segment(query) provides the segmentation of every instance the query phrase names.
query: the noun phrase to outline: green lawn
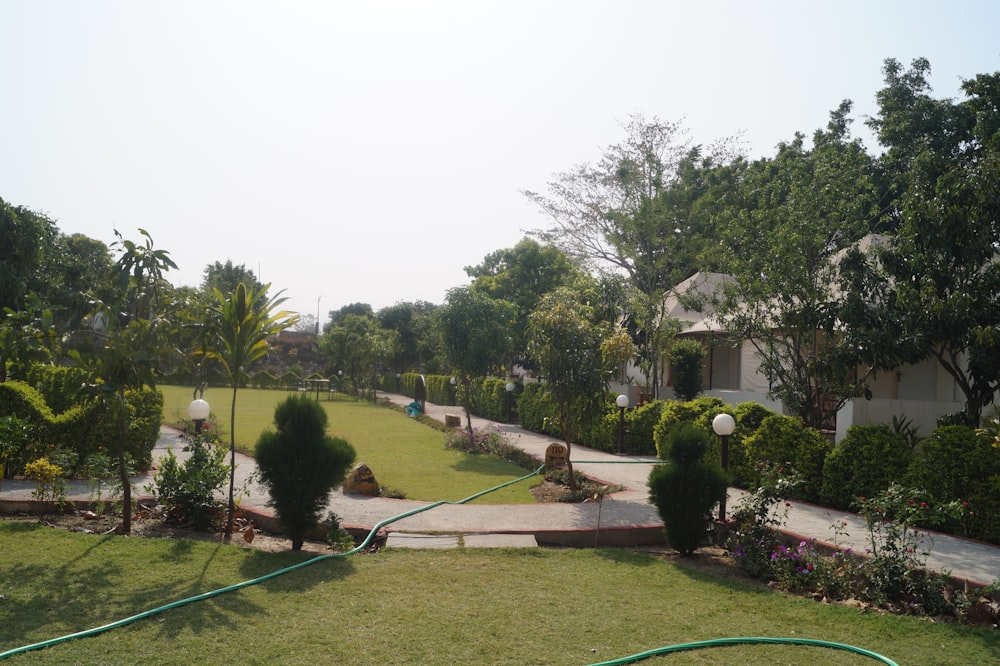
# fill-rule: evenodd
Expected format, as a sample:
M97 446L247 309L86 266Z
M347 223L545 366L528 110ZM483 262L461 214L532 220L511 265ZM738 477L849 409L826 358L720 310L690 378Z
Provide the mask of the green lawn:
M654 556L615 550L561 549L413 551L389 549L378 554L328 559L256 585L159 614L95 637L72 641L10 659L11 664L318 664L516 664L587 665L668 645L727 637L760 636L810 638L859 646L905 664L986 664L1000 659L1000 632L872 613L783 596L761 586L714 578ZM95 627L162 605L265 574L308 558L302 553L267 553L214 543L74 534L32 524L0 522L0 652ZM653 657L642 664L870 664L876 662L854 654L807 647L736 646Z
M342 437L351 443L357 451L357 460L368 463L382 486L402 491L410 499L426 501L456 501L524 475L526 470L491 456L471 455L444 448L442 433L407 417L400 411L339 396L334 400L320 400L329 417L328 429L331 435ZM237 394L236 426L235 431L238 450L250 454L259 435L266 429L273 429L273 416L276 405L291 393L285 391L241 389ZM190 387L159 386L164 395L164 422L169 425L184 417L192 395ZM474 502L500 504L533 503L529 481L503 488ZM205 397L211 404L213 412L228 433L232 390L214 389L206 392Z

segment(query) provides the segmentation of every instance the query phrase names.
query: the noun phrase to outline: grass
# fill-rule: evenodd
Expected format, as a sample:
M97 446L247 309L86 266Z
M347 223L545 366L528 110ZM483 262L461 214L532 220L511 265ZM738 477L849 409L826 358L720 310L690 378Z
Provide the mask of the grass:
M368 463L382 486L402 491L408 499L427 501L456 501L524 475L527 471L492 456L472 455L445 448L442 433L405 416L402 412L338 395L335 399L319 401L329 415L328 428L329 434L347 439L357 451L357 461ZM237 450L252 455L254 445L262 431L273 428L273 413L278 403L291 394L286 391L242 389L237 393L236 432ZM177 386L159 386L164 395L164 422L171 425L186 415L187 404L192 400L191 389ZM535 503L528 483L515 484L478 499L474 503L507 504ZM213 414L228 432L232 393L230 389L217 389L205 396L212 406Z
M11 659L11 664L194 664L236 662L252 664L510 664L581 665L610 660L667 645L725 637L760 636L810 638L850 644L883 654L901 664L952 664L995 663L1000 656L998 631L874 613L784 596L761 586L716 578L659 557L616 550L387 550L378 554L326 560L258 585L171 610L96 637L72 641ZM26 523L0 523L0 651L91 628L192 595L263 575L307 558L301 553L267 553L214 543L73 534ZM737 646L651 658L642 664L723 664L776 663L869 664L870 658L818 648L770 646Z

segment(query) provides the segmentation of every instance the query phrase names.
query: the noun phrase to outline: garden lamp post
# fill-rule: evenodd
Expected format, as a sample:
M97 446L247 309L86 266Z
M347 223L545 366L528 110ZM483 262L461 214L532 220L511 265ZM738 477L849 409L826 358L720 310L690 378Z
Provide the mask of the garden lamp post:
M193 400L188 406L188 413L189 417L193 422L195 426L195 434L200 433L205 422L208 418L210 414L210 406L208 402L203 399L199 398Z
M625 411L629 405L629 397L625 394L621 394L617 396L615 403L619 410L618 444L617 449L618 454L622 454L623 450L625 423Z
M507 422L511 422L512 418L512 411L513 393L515 389L515 386L513 382L507 382L505 386L507 397Z
M714 432L720 437L721 445L721 463L723 471L728 471L728 449L729 437L734 432L735 426L735 420L730 414L722 413L714 417L712 424ZM726 494L725 492L720 500L719 513L719 521L724 522L726 518Z

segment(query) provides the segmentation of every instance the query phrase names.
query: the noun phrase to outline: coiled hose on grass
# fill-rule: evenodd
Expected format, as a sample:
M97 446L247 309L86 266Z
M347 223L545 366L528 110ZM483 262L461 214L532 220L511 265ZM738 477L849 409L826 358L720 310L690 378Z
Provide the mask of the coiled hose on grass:
M331 559L350 556L366 549L383 527L411 516L448 504L457 505L464 504L487 494L538 475L546 467L542 465L529 474L490 488L458 501L439 501L378 522L359 545L347 552L319 556L259 577L173 602L97 627L9 650L0 653L0 660L32 651L54 646L71 640L95 636L177 608L261 583L313 564ZM879 660L890 666L898 666L895 662L876 653L848 645L807 639L767 638L727 638L663 647L591 666L615 666L633 663L651 657L677 651L745 644L792 644L825 647L850 651Z

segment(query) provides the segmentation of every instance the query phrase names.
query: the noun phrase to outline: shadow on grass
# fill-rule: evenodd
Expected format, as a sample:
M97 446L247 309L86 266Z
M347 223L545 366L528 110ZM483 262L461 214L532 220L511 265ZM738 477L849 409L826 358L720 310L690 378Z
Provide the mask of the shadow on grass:
M109 624L156 609L165 609L147 620L160 623L159 634L171 639L187 631L196 634L223 629L238 629L244 616L270 613L268 606L237 589L174 607L179 602L239 584L230 574L237 569L245 581L260 578L311 559L311 554L244 551L221 544L200 544L182 539L147 539L70 534L35 524L8 523L0 531L0 559L4 564L0 573L0 652ZM354 566L340 558L304 567L263 581L253 586L275 594L303 592L320 583L350 575Z

